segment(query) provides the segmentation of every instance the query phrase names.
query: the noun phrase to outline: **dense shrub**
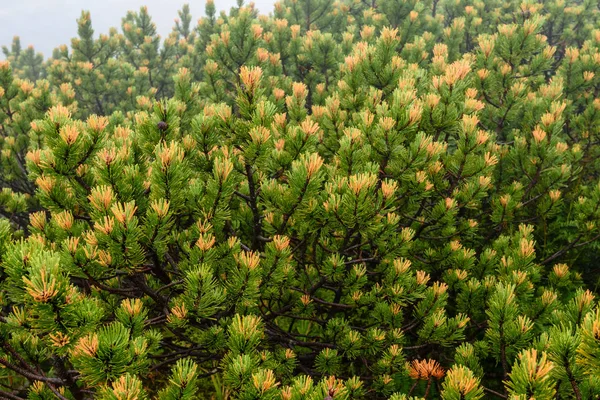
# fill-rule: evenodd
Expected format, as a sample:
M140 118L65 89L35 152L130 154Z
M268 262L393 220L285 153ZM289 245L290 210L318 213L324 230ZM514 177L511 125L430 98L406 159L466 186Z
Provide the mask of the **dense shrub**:
M123 17L121 29L95 37L88 12L78 20L78 37L44 61L31 47L23 52L17 37L0 65L0 396L12 399L385 399L433 398L590 399L600 396L600 309L596 297L600 227L600 98L600 11L597 1L551 0L544 2L448 0L377 0L369 1L283 0L268 17L242 5L218 16L211 1L196 27L185 6L170 36L161 40L145 8Z

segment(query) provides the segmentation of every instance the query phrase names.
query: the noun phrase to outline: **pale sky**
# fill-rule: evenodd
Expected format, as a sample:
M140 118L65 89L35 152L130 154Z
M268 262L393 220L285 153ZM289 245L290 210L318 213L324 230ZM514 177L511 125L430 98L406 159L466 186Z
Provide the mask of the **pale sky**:
M81 10L90 10L92 19L92 23L96 36L100 33L107 33L109 28L113 26L120 29L121 20L128 10L138 10L141 6L146 5L159 33L164 38L171 30L178 11L184 3L190 4L193 24L204 14L205 0L0 0L0 46L11 44L13 36L18 35L24 48L31 44L46 57L50 56L54 48L62 44L70 44L70 39L77 35L77 28L76 19L80 16ZM267 14L271 12L276 0L253 0L262 14ZM218 10L227 10L236 4L236 0L214 0Z

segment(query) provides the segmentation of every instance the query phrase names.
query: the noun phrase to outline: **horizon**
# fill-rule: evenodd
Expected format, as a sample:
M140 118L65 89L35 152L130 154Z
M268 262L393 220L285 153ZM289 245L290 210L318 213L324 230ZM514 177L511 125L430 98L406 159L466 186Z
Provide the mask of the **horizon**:
M77 37L77 22L82 10L90 11L92 19L92 26L96 37L101 33L107 33L111 27L120 28L122 18L131 10L136 11L146 4L159 35L163 38L170 33L175 23L174 19L178 17L177 11L181 9L185 2L189 4L194 26L200 17L204 16L205 1L183 0L179 1L159 0L106 0L101 2L97 0L23 0L19 2L0 6L0 46L10 47L15 36L19 36L22 48L26 49L30 45L35 48L36 53L42 53L45 59L51 56L53 50L63 44L70 46L71 38ZM272 10L275 0L254 0L257 9L263 14L269 14ZM218 11L227 11L236 4L236 0L216 0L215 4Z

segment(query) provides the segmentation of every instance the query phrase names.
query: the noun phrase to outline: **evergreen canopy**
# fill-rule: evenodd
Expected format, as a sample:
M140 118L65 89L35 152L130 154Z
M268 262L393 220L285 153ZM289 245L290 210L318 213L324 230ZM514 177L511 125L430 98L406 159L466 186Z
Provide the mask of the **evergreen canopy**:
M47 60L15 39L0 65L0 399L234 399L255 400L446 399L594 399L600 397L600 307L598 303L600 232L600 7L597 0L404 0L282 0L268 17L242 4L218 15L212 0L196 25L184 5L169 37L160 38L146 8L126 14L119 29L96 35L88 11L78 19L78 36Z

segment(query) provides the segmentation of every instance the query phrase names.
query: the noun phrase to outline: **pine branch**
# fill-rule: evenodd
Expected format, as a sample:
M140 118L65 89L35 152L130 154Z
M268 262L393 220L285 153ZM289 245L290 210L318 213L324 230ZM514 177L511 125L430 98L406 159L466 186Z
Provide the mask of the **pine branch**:
M17 400L27 400L26 398L20 397L12 393L6 391L4 392L0 392L0 399Z
M483 389L484 391L489 393L495 396L503 399L507 399L509 397L506 395L493 390L486 387L483 387Z
M252 212L253 218L253 230L252 249L261 250L263 246L262 243L259 239L259 237L262 237L262 217L259 210L257 202L258 195L257 188L255 187L253 170L251 165L247 162L245 164L245 174L248 180L249 193L250 203L250 207Z
M4 358L0 356L0 364L13 371L19 374L33 382L34 381L39 381L47 383L55 383L61 385L64 383L62 379L58 378L51 378L35 373L29 372L27 369L21 368L9 362Z

